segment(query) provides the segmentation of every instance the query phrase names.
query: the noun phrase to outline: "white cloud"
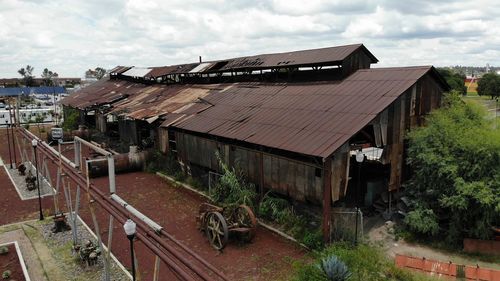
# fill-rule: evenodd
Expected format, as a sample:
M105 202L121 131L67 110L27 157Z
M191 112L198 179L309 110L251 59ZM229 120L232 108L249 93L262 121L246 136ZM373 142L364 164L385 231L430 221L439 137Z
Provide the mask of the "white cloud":
M500 2L493 0L462 1L398 0L375 1L365 0L310 0L306 1L292 0L207 0L203 1L119 0L105 1L95 0L59 2L54 0L36 1L0 0L0 77L16 77L19 68L29 64L35 66L35 74L40 75L42 69L46 67L65 76L82 76L86 69L101 66L108 68L119 65L153 66L197 61L199 55L208 60L271 52L277 52L363 42L380 60L379 66L395 66L429 64L440 66L460 64L465 65L500 65L500 35L496 28L500 23Z

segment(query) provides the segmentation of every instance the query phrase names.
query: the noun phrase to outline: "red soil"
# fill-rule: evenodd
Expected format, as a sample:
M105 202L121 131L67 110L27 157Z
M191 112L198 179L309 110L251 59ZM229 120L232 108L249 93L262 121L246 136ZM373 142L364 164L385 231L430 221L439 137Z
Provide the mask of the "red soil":
M21 281L26 280L23 273L20 261L15 248L14 244L10 244L6 246L10 251L5 255L0 255L0 278L2 278L2 274L7 270L11 271L10 279L6 280L12 280Z
M195 218L198 212L198 206L205 200L197 195L183 189L171 185L156 175L139 172L118 175L116 179L117 193L136 208L163 226L165 230L217 268L226 274L229 280L266 280L287 279L292 270L291 261L302 258L305 253L303 249L291 242L265 229L259 227L253 241L249 244L240 245L237 241L231 241L221 254L216 251L209 245L207 238L197 230ZM28 218L36 218L37 202L33 200L21 201L4 172L0 170L0 180L1 186L0 207L5 215L0 217L0 224L18 221ZM123 232L122 226L117 224L115 219L112 246L112 253L129 269L131 264L130 260L129 243ZM154 254L141 243L137 241L135 248L139 263L139 271L142 276L143 280L152 280L154 265ZM103 241L107 242L109 218L109 214L96 204L96 211ZM82 191L82 204L80 208L80 215L89 226L94 229L88 205L87 195ZM160 268L160 280L177 280L163 262ZM8 158L8 153L2 130L0 130L0 155L5 163ZM103 190L108 190L108 181L107 176L92 181ZM46 213L53 213L53 200L48 197L43 199L44 208L51 208ZM49 165L54 183L56 176L56 165ZM58 201L60 206L65 209L64 198L60 193ZM65 153L71 160L74 156L73 150ZM72 192L75 193L75 185L72 183Z

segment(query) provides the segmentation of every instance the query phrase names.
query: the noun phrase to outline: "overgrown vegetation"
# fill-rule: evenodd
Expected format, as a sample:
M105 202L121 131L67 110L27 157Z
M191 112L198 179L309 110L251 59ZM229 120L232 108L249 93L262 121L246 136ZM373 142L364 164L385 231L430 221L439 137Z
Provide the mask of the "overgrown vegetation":
M79 124L79 113L77 109L70 108L68 107L64 107L64 119L62 124L62 128L66 131L69 131L77 129Z
M211 191L210 196L215 202L223 204L244 204L254 209L255 209L255 201L257 197L254 185L246 181L242 174L237 172L234 168L230 169L222 160L218 152L215 157L217 158L222 171L222 175L219 179L215 186Z
M184 173L182 171L181 167L179 163L173 154L173 153L164 154L158 150L156 150L149 154L149 158L147 162L146 171L151 173L160 172L164 173L173 177L177 180L180 181L185 179Z
M0 249L0 255L4 255L8 254L9 250L7 246L1 246Z
M445 97L444 107L432 113L427 120L427 126L413 131L408 135L409 140L408 161L414 171L411 179L406 185L406 191L411 203L411 210L405 220L409 230L418 235L425 237L444 237L448 243L459 245L464 237L487 239L492 237L492 226L500 226L500 129L495 129L483 108L473 104L464 103L456 94L450 94Z
M2 274L2 279L6 280L10 279L12 274L10 270L5 270Z
M443 77L450 86L452 90L457 92L462 95L466 95L467 93L467 88L465 85L465 80L466 76L463 74L456 71L452 69L446 68L438 68L437 70Z
M238 169L230 168L223 161L221 156L217 153L216 156L222 171L222 175L210 193L211 198L217 203L223 205L233 205L244 204L249 206L255 210L258 216L267 220L275 222L281 225L285 231L302 243L311 248L316 249L322 247L322 237L319 229L308 229L307 220L302 216L297 214L291 204L286 199L275 197L270 193L267 193L259 203L255 186L247 181L243 173L239 172Z
M320 252L313 252L314 263L307 263L302 261L294 263L295 272L294 281L317 281L340 280L359 281L363 280L378 281L427 281L434 280L425 276L405 270L397 268L392 261L390 261L378 247L365 244L361 244L354 246L350 243L344 242L331 245ZM346 279L331 279L324 269L324 262L334 258L338 261L332 263L342 262L345 266L349 273L345 275ZM339 267L339 272L345 272L345 270L340 270L341 265L335 265Z
M320 249L323 245L321 229L320 227L309 227L307 223L309 221L302 215L297 214L294 208L286 199L272 196L272 193L268 192L262 199L258 207L258 211L259 217L275 222L281 225L284 229L288 233L300 242L312 249Z

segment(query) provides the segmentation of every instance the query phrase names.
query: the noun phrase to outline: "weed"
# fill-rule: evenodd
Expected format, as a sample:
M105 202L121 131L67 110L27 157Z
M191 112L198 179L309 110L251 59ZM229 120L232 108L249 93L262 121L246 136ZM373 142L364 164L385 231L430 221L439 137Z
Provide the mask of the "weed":
M10 270L5 270L2 274L2 279L6 280L10 279L10 278L12 274Z
M7 246L3 246L1 247L0 248L0 255L4 255L8 254L9 250Z

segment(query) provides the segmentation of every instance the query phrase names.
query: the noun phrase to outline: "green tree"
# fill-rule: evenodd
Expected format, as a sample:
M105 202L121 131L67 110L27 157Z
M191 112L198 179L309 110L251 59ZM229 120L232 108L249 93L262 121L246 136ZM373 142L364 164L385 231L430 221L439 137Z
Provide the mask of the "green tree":
M45 68L42 73L41 76L43 80L44 85L46 86L50 86L54 85L53 78L57 78L58 76L58 74L49 70L46 68Z
M24 85L27 87L33 86L34 84L34 77L33 75L34 67L27 65L26 68L22 68L18 70L18 73L22 76L24 81Z
M427 126L413 131L409 133L408 164L412 167L413 173L412 177L406 185L406 192L411 202L410 211L405 221L411 231L428 236L446 237L447 241L457 245L466 237L485 239L491 238L492 232L492 226L500 226L500 130L493 128L492 121L486 118L487 114L484 109L476 105L465 103L456 95L448 95L445 99L445 106L431 114L427 121Z
M97 79L99 80L103 78L106 73L106 70L104 68L98 67L94 70L94 74Z
M491 98L492 99L496 97L500 97L500 76L496 73L492 72L490 73L485 74L479 79L478 83L478 87L477 89L478 95L485 96L490 96Z
M442 75L450 86L452 90L456 91L462 95L466 95L467 91L467 87L465 85L465 75L462 74L451 69L445 68L438 68L438 72Z

